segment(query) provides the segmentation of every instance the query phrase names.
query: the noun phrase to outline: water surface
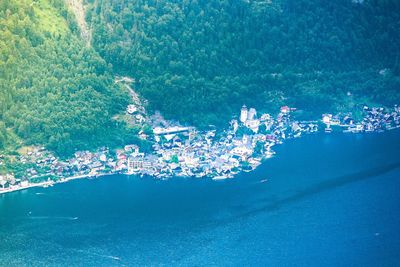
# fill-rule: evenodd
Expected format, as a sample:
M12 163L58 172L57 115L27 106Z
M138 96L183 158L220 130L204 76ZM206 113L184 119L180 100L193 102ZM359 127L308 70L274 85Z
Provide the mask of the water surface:
M209 179L187 179L177 178L166 181L123 176L113 176L92 180L78 180L48 188L35 188L0 196L0 265L41 266L45 265L66 266L92 266L173 265L194 266L212 265L227 266L400 266L400 131L394 131L381 134L355 135L351 134L313 135L290 141L276 148L277 156L267 161L254 172L241 174L233 180L213 181Z

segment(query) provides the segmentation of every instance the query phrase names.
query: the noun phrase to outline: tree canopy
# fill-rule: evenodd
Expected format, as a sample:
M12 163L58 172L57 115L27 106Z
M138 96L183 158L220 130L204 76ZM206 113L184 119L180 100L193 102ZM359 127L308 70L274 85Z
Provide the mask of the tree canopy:
M117 127L110 117L124 109L129 98L121 89L114 85L110 69L106 62L90 47L86 47L80 39L74 18L67 10L62 0L42 0L38 1L18 0L6 0L0 2L0 146L5 146L7 139L15 135L26 144L43 144L61 154L67 154L72 152L76 149L84 149L110 143L111 136Z
M0 149L15 144L42 144L61 154L68 154L77 149L90 149L98 146L122 144L128 140L137 141L122 122L111 119L126 107L129 98L125 90L113 82L113 74L128 74L136 79L135 89L149 101L150 112L159 109L166 117L201 126L214 125L221 126L245 104L269 112L276 111L281 104L293 105L311 115L342 110L348 111L360 103L374 103L389 105L400 102L400 2L396 0L296 0L263 1L259 0L133 0L86 0L86 20L93 29L92 47L80 39L79 29L74 16L66 7L63 0L1 0L0 5Z
M275 1L245 0L169 0L165 1L151 0L144 1L108 0L100 1L86 0L90 7L87 18L94 27L95 47L107 62L111 62L115 70L133 75L138 82L137 89L148 99L153 110L159 109L170 118L175 118L198 125L219 124L225 121L245 103L271 112L284 103L315 113L324 111L349 110L357 103L377 103L388 105L399 102L400 38L400 2L396 0L368 0L362 1L340 0L335 1L321 0Z

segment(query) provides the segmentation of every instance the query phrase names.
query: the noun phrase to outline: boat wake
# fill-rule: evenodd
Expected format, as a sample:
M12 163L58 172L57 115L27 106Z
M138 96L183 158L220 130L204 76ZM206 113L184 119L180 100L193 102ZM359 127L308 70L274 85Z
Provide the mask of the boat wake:
M224 221L235 221L235 220L253 216L259 213L265 212L272 211L282 208L283 206L295 203L310 196L314 195L337 188L343 186L385 174L389 172L400 168L400 162L390 164L367 170L352 174L339 177L326 181L321 182L287 197L267 202L268 204L262 207L244 212L235 216L230 217L225 219Z
M114 256L105 256L107 257L114 260L120 261L122 260L118 257Z
M29 219L36 220L71 220L69 221L77 220L80 218L78 217L62 217L54 216L56 217L52 216L28 216Z
M83 253L84 254L98 257L103 258L109 259L117 261L122 261L121 258L116 256L103 254L98 253L85 250L84 250L78 249L80 250L74 250L80 253Z

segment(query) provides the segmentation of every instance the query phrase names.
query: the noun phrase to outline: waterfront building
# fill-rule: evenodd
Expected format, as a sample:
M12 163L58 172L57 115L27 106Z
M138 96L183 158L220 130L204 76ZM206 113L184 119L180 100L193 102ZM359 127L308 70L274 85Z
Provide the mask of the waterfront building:
M322 117L322 122L328 125L329 125L331 120L332 116L331 114L323 114Z
M3 189L7 183L6 177L5 177L1 175L0 176L0 185Z
M143 168L144 164L143 158L141 157L129 157L128 160L128 173L131 174L137 171L138 171Z
M290 108L287 106L282 106L280 109L281 113L284 114L288 114L290 112Z

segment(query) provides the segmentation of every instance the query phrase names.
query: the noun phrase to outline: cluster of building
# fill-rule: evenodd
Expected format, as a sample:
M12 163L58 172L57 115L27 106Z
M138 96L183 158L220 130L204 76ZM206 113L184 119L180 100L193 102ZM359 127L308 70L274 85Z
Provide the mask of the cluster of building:
M222 132L214 130L200 131L193 127L172 126L158 118L163 123L153 127L153 135L147 139L153 141L153 152L146 154L141 152L138 146L134 144L126 146L113 152L106 148L101 148L94 152L86 151L76 152L72 158L63 161L44 148L33 147L23 155L15 157L15 161L20 165L25 166L23 173L0 175L0 192L5 190L22 188L41 183L47 184L77 177L90 177L116 173L143 175L148 175L160 178L167 178L173 176L198 177L210 177L214 179L223 179L232 177L240 171L251 171L261 164L262 159L271 157L274 153L272 146L282 143L285 139L298 137L305 133L317 132L320 125L324 127L324 132L330 132L337 127L343 131L350 132L367 132L387 130L400 127L400 108L396 106L392 110L364 107L362 119L357 122L348 114L323 114L321 121L298 121L293 118L292 113L295 109L283 106L275 117L265 113L258 116L256 109L243 106L237 119L232 120L229 128Z
M0 175L0 190L13 188L17 189L20 187L28 187L33 184L40 183L45 183L46 185L50 185L55 182L62 181L67 178L81 176L89 177L114 172L116 164L114 157L110 156L109 150L106 148L100 148L97 152L82 151L76 152L72 158L64 160L62 160L43 147L29 147L27 151L21 155L17 156L13 159L17 167L17 173L11 173L4 175Z
M291 116L292 109L286 106L282 107L278 115L275 119L269 114L257 115L256 109L243 106L240 113L239 120L232 120L229 129L219 133L215 130L201 132L192 127L171 126L167 127L157 127L153 129L154 136L153 153L149 155L140 154L136 151L122 155L122 163L128 174L146 174L161 178L173 176L198 177L211 177L215 179L223 179L232 177L240 171L251 171L259 165L263 159L270 157L274 154L273 145L280 143L286 138L297 137L306 132L316 132L318 128L318 122L302 122L292 121Z
M325 132L331 132L334 130L339 130L339 131L356 133L363 132L381 132L387 130L391 130L400 127L400 108L396 104L393 109L388 109L364 106L362 113L362 119L358 121L353 118L350 114L342 114L342 113L334 115L330 114L322 114L322 121L325 126Z

